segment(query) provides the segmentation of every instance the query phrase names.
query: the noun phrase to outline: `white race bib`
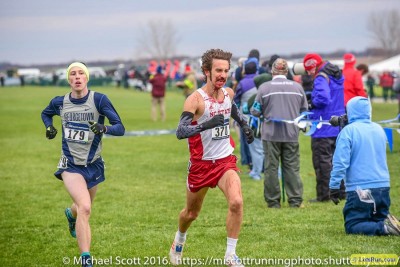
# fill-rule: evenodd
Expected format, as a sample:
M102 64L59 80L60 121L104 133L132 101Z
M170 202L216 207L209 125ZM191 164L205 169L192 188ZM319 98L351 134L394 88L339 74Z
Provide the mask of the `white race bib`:
M69 142L87 143L89 139L89 125L85 124L71 122L67 122L65 126L64 127L64 138Z
M68 162L68 158L64 155L62 155L59 161L57 168L62 169L66 169L67 167Z
M225 125L213 128L212 131L212 139L214 140L218 140L222 139L229 138L230 134L230 131L229 122L225 124Z

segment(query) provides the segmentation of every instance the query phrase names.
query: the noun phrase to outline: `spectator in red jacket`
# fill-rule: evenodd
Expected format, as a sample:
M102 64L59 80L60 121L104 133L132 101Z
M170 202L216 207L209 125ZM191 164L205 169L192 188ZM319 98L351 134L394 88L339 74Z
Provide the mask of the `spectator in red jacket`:
M367 97L363 84L361 72L355 68L356 59L354 55L350 53L346 53L343 57L344 61L343 76L344 74L344 103L346 107L348 101L353 97L358 96Z
M157 121L157 106L159 106L161 118L162 121L165 121L166 117L166 113L165 102L164 98L165 96L167 77L166 78L162 73L162 66L158 66L156 72L156 73L149 81L152 85L152 92L151 90L152 98L152 110L151 108L152 117L153 121Z
M385 103L387 100L390 93L392 99L393 97L394 99L394 94L393 89L394 79L390 72L385 71L379 78L380 78L380 86L382 87L383 91L383 96Z

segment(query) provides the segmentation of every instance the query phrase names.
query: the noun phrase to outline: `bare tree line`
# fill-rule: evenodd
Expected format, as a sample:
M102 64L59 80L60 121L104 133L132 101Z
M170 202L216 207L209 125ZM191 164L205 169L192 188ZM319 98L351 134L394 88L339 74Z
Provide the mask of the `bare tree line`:
M378 47L383 49L387 54L387 56L391 56L396 55L400 53L400 15L399 10L389 10L385 11L377 11L370 14L368 19L367 28Z
M159 60L165 60L171 58L175 55L179 39L178 31L174 25L170 20L162 19L157 20L152 20L148 22L146 26L141 27L141 31L137 38L137 45L138 51L142 57L147 55L154 59Z
M164 60L169 59L175 56L180 39L177 28L175 26L169 19L160 19L158 20L151 20L145 25L141 27L141 31L137 38L137 45L139 57L149 57L158 60ZM400 14L399 10L384 10L370 13L367 22L367 29L375 43L376 48L382 49L386 54L386 56L392 56L400 53Z

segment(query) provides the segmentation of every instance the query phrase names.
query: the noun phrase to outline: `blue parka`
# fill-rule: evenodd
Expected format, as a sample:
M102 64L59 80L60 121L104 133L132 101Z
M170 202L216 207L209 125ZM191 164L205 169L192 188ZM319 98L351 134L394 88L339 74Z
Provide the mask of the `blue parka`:
M332 115L339 116L345 114L344 101L344 78L340 69L336 66L326 61L318 70L313 85L313 89L311 97L312 103L310 111L314 113L308 116L309 118L315 120L329 120ZM316 130L312 137L313 138L317 138L336 137L339 132L339 127L336 127L324 124L320 129Z

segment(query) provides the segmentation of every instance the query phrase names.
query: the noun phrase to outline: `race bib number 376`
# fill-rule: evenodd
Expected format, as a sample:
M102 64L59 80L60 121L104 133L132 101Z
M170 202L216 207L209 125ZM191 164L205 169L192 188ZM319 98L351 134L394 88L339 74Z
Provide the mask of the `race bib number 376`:
M64 127L64 137L68 142L72 142L87 143L89 139L89 126L86 124L68 122Z

